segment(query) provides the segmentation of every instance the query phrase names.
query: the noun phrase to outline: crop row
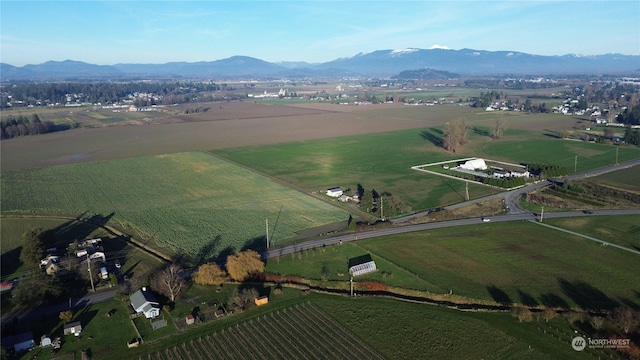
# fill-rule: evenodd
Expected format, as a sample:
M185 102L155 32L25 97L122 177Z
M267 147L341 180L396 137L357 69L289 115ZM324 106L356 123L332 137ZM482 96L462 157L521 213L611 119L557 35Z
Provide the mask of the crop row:
M27 213L77 216L98 214L112 221L130 224L148 240L156 240L160 244L192 255L199 254L202 249L213 249L211 256L225 248L238 249L255 239L264 236L266 218L270 225L270 238L275 241L288 238L303 230L348 219L348 214L344 211L292 189L287 188L263 176L204 153L195 152L146 157L3 172L0 184L0 195L4 213Z
M382 359L381 355L316 307L308 303L303 305L298 305L254 319L173 347L147 355L148 360L178 359L248 359L352 359L357 358Z

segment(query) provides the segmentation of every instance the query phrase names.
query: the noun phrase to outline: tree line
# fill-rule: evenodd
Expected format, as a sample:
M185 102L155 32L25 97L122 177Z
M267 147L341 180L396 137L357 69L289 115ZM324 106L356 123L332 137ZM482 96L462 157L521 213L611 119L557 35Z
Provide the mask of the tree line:
M37 114L32 114L30 118L23 115L14 116L10 116L0 122L0 139L8 139L20 136L34 135L48 133L57 131L66 130L70 128L77 127L77 124L71 125L57 125L51 121L42 121Z
M64 104L70 102L80 102L108 104L118 103L133 94L155 94L158 104L167 104L188 102L193 101L193 96L201 93L233 90L226 83L219 84L212 82L139 82L119 83L113 82L81 83L67 82L63 83L18 83L1 86L0 108L8 108L17 104L39 106L58 104Z

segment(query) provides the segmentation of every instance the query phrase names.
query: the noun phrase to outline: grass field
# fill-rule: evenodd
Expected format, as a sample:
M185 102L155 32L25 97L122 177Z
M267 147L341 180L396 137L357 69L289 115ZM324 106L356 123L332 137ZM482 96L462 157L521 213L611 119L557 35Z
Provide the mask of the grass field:
M272 145L264 146L235 148L214 151L215 154L272 176L309 191L323 191L327 188L337 186L354 190L360 183L368 193L374 188L378 193L387 192L398 197L412 210L431 208L464 200L464 182L420 173L409 169L414 165L453 159L454 155L443 152L425 138L421 130L408 130L397 132ZM490 194L493 190L487 187L470 185L470 192L474 198Z
M551 139L529 140L523 139L510 141L508 138L504 141L487 143L478 148L478 152L493 158L510 160L525 163L548 163L555 164L565 167L570 173L579 172L615 164L616 158L616 149L618 149L618 162L640 158L640 147L618 147L611 145L587 143L578 141Z
M303 259L284 255L278 262L273 259L267 264L267 271L320 279L324 269L329 269L329 279L341 280L336 275L338 271L347 272L346 259L369 253L379 265L379 272L357 278L358 281L375 280L391 285L403 282L402 286L440 293L452 292L467 297L494 300L501 303L521 303L529 305L593 308L606 308L618 304L627 304L634 307L638 306L637 290L640 286L640 281L636 275L640 269L637 255L608 247L568 234L527 222L523 223L495 224L420 232L362 241L355 245L330 247L324 252L318 251L315 256L303 255ZM638 217L625 217L612 223L624 228L634 228ZM416 274L406 278L405 273Z
M640 166L635 166L625 169L623 169L596 177L590 179L590 181L598 182L612 187L634 192L639 193L640 191L640 183L638 183L638 179L640 179Z
M567 218L561 219L546 219L545 222L555 226L574 231L602 240L623 246L632 249L640 250L640 216L611 216L599 217L594 217Z
M445 153L436 143L440 135L435 128L420 130L407 130L387 133L263 146L241 147L213 151L218 155L282 180L308 191L318 191L335 185L354 189L361 183L367 192L373 188L380 193L387 192L398 197L412 210L432 208L464 200L464 182L409 170L411 166L454 159L467 156L484 157L516 163L537 162L558 164L573 172L577 155L577 172L613 164L615 160L616 147L612 146L554 139L522 130L511 130L511 135L500 141L488 141L485 135L471 134L472 143L457 154ZM640 158L640 148L626 147L618 150L618 161ZM480 197L495 191L487 187L471 184L470 197Z
M134 224L142 236L178 251L193 255L211 256L224 251L232 251L261 240L265 233L265 218L270 222L270 238L274 241L294 236L298 231L348 219L348 213L297 191L289 189L255 173L200 152L168 155L79 164L3 172L1 185L3 210L4 214L52 214L76 216L83 213L98 214L110 221L124 221L128 224Z

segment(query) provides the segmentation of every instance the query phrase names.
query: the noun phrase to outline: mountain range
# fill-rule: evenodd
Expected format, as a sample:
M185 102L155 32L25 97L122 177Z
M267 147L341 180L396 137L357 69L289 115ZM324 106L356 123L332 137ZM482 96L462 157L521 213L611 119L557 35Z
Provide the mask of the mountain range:
M609 54L588 56L571 55L546 56L510 51L490 51L467 49L456 50L407 48L400 50L379 50L323 63L289 62L272 63L246 56L235 56L220 60L196 62L171 62L163 64L132 64L98 65L72 60L46 62L41 64L18 67L0 62L0 77L2 81L103 80L180 79L215 79L219 80L245 78L329 78L352 77L375 77L382 78L395 76L404 71L414 71L427 68L439 71L454 73L460 76L533 75L572 74L603 74L640 76L640 55Z

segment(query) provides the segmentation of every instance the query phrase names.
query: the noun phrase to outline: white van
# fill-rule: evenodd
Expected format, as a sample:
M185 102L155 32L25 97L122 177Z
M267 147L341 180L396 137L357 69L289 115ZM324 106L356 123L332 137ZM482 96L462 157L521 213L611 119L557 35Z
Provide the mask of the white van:
M108 279L108 272L106 267L101 267L100 270L102 279Z

